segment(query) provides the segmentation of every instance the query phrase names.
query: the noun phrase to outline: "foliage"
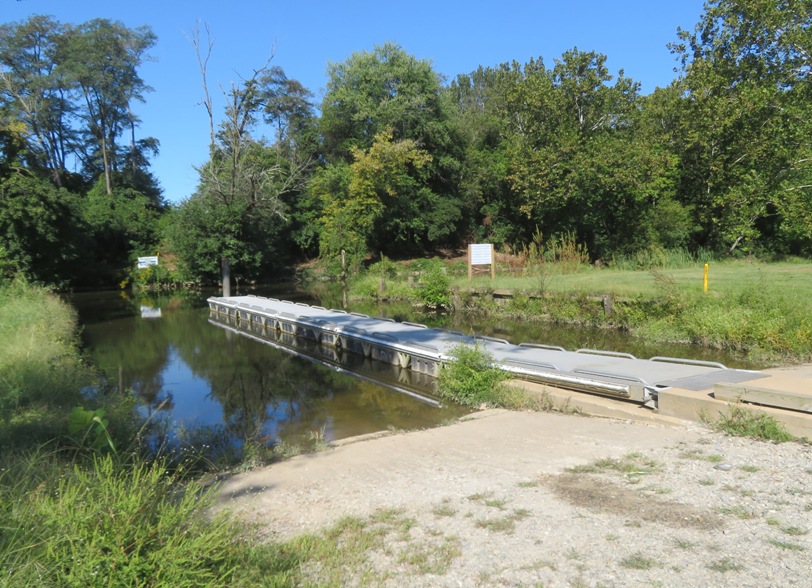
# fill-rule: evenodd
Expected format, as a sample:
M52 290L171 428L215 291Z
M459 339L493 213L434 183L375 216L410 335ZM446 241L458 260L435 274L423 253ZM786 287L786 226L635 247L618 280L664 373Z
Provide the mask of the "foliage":
M152 138L136 142L134 136L139 121L132 111L132 101L143 101L144 94L150 89L138 74L138 68L157 39L149 27L128 28L121 23L103 19L95 19L79 25L63 24L48 16L33 16L24 22L4 24L0 34L0 105L5 106L12 119L22 123L20 137L25 147L24 163L61 187L70 181L67 165L71 158L83 163L85 176L93 182L101 173L105 180L106 193L112 194L114 172L128 167L136 169L143 165L144 152L156 148L158 142ZM132 139L130 146L122 149L118 143L126 132Z
M9 585L72 586L135 585L170 586L202 586L221 585L231 579L239 562L241 528L221 513L210 519L204 512L213 504L214 494L195 482L188 482L180 489L177 477L168 473L164 463L135 464L123 469L112 456L96 457L89 466L77 465L71 469L37 462L50 459L45 455L26 464L15 461L5 463L15 469L22 465L38 470L49 467L61 470L60 475L41 481L29 471L26 477L11 479L9 469L4 469L0 489L9 508L2 511L3 527L10 532L3 534L0 565L0 578Z
M0 196L5 214L0 219L0 264L5 274L16 270L39 282L65 287L116 283L133 253L154 245L157 219L164 206L158 184L148 170L148 157L158 152L158 140L151 138L135 139L140 121L132 111L133 102L141 101L150 89L137 73L156 39L149 27L127 28L123 24L99 18L79 25L63 24L48 16L32 16L27 21L0 25L0 110L3 120L0 133ZM69 166L79 169L79 173L67 171Z
M808 24L812 15L812 6L804 1L773 3L750 0L714 0L707 3L701 19L693 31L681 30L672 50L681 57L685 76L679 90L686 94L673 134L682 166L681 199L692 202L703 230L702 244L752 252L760 244L771 249L789 251L809 244L810 221L812 127L810 123L810 30Z
M394 142L392 130L384 130L376 136L369 150L352 148L354 161L348 167L331 168L339 173L345 172L346 189L332 190L329 172L323 172L324 182L318 194L322 201L322 213L321 254L328 259L340 256L341 250L349 251L353 259L367 255L376 225L387 209L392 209L392 201L407 197L415 183L409 172L424 167L431 158L416 146L415 141L406 139Z
M450 280L446 272L446 268L439 259L434 259L421 275L421 287L416 292L419 298L427 305L433 307L447 307L450 303Z
M390 255L407 250L416 251L452 240L458 236L465 205L455 192L459 166L461 139L450 121L450 105L444 100L439 76L433 71L430 62L416 59L395 44L383 44L368 52L357 52L344 62L327 66L329 79L321 110L320 129L324 138L323 149L328 166L339 168L355 160L353 203L372 193L387 196L382 211L376 204L369 210L359 210L365 237L370 237L368 246ZM377 180L368 173L378 165L388 170L377 185L368 185L369 180ZM387 163L388 154L396 155L391 164ZM368 234L365 229L371 224L375 230ZM336 211L326 217L335 217Z
M281 68L271 67L269 60L249 77L223 91L226 103L223 120L216 126L212 100L209 93L206 67L213 46L210 37L207 51L204 47L198 31L192 39L200 64L206 110L208 114L211 139L209 160L198 169L200 180L196 192L178 206L165 226L165 241L177 258L184 280L214 282L218 278L220 258L228 258L236 278L255 280L280 267L286 251L288 237L295 233L300 243L309 246L312 236L301 226L303 220L313 221L315 215L306 208L312 201L303 197L306 179L313 160L313 115L309 92L297 82L287 78ZM273 131L274 142L270 144L255 135L263 123ZM290 209L296 209L297 226L290 225Z
M784 442L795 440L793 436L787 432L783 425L773 417L764 413L747 409L737 405L731 407L727 414L720 414L717 420L704 419L713 429L723 432L733 436L748 437L767 441Z
M72 283L83 273L84 255L88 253L89 245L86 235L87 229L80 212L79 202L64 190L58 190L44 180L16 174L4 179L0 178L0 277L10 278L18 273L35 282L64 286Z
M0 418L4 424L0 436L7 447L13 439L25 438L25 431L29 432L28 443L37 439L36 420L54 423L50 435L54 435L59 426L56 422L67 413L67 408L79 402L81 389L92 382L92 373L83 363L75 344L76 316L72 309L46 290L30 285L21 278L0 287Z
M438 382L438 391L443 397L463 405L477 408L483 405L497 406L501 387L507 378L507 373L493 365L493 357L481 348L462 345L454 348L448 353L452 359L441 370Z

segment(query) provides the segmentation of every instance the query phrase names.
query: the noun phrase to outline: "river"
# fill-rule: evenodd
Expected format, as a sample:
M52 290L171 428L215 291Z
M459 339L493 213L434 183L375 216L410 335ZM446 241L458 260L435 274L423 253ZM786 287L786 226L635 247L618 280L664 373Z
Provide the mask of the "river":
M247 438L270 446L277 443L305 447L317 440L327 442L387 429L409 429L431 427L464 414L466 410L446 403L426 402L422 397L433 399L431 387L417 387L418 396L390 381L379 383L352 375L228 331L208 322L207 292L151 296L135 296L121 292L79 293L70 299L80 315L84 348L106 377L109 387L135 396L142 416L147 418L175 444L218 443L237 452ZM559 345L569 349L588 348L629 352L641 357L668 355L721 361L732 367L752 367L734 357L689 346L653 344L608 330L553 327L545 324L462 315L425 314L406 304L354 304L350 310L459 330L467 334L477 333L504 338L517 343L522 341ZM306 291L290 286L259 289L252 293L331 307L341 307L341 294L323 285Z

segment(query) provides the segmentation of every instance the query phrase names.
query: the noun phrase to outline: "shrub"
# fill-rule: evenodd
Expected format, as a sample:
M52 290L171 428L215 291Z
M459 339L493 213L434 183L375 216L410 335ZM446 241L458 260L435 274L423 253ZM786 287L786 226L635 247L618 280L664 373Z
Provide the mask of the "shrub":
M721 414L717 421L710 421L705 418L705 422L715 430L723 432L733 436L749 437L768 441L783 442L794 440L793 436L788 432L780 422L770 415L745 409L739 406L732 406L728 414Z
M486 351L480 348L462 345L451 349L450 354L453 359L445 365L440 374L438 384L438 390L440 395L465 406L476 407L483 405L496 406L501 404L500 400L503 384L509 377L506 373L493 365L493 357Z
M98 457L87 467L76 466L71 470L41 454L26 463L27 475L40 484L18 481L7 507L0 514L5 532L0 538L0 584L27 586L203 586L227 584L237 565L240 529L223 514L210 518L206 510L213 504L213 493L194 481L180 489L176 476L169 474L162 462L121 467L112 456ZM4 490L12 481L6 473L0 487ZM49 479L32 473L50 471Z
M417 293L420 299L428 306L435 307L448 306L450 303L450 282L449 278L445 272L442 263L438 260L432 260L432 262L423 273L421 280L423 286Z

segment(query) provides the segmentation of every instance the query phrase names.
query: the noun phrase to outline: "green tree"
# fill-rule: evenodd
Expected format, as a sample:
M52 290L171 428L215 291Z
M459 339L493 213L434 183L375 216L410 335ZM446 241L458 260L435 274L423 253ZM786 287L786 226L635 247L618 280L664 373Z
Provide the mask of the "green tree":
M336 172L336 168L324 173L318 192L323 201L321 250L323 256L335 259L342 249L349 251L353 260L365 256L369 249L376 226L381 220L385 212L398 208L397 202L413 192L415 182L413 171L425 167L431 160L430 156L419 148L415 141L407 139L393 142L393 133L389 130L384 130L377 135L369 149L352 148L354 160L345 172L346 189L334 190L333 182L341 183L340 175L331 182L329 177Z
M680 40L671 47L683 62L685 100L681 126L677 136L682 162L681 199L694 205L700 222L705 228L704 242L733 250L763 247L779 251L808 250L812 237L812 105L810 86L812 39L812 4L804 0L765 2L754 0L715 0L707 2L701 19L693 31L679 31Z
M0 178L0 270L6 279L20 273L37 283L67 286L75 282L77 277L84 274L90 248L85 236L87 229L81 218L77 199L65 190L55 188L49 181L20 174L13 174L6 178Z
M320 125L326 162L335 166L351 162L357 150L369 150L381 132L391 130L393 143L405 140L413 141L431 157L431 161L422 167L411 166L409 183L401 182L399 197L389 203L386 213L376 225L371 246L388 254L401 254L405 251L416 251L456 240L465 229L469 210L457 191L462 155L462 139L451 119L451 103L443 92L440 76L434 72L429 62L416 59L394 43L374 47L371 52L356 52L345 62L329 65L327 90L322 104Z
M146 53L158 40L149 27L143 26L131 29L118 22L102 19L96 19L68 29L61 39L60 45L63 61L58 67L60 74L75 84L82 99L82 106L76 113L83 120L88 149L79 153L88 170L100 170L104 177L107 194L113 194L113 173L118 171L121 157L118 141L123 132L129 131L132 137L131 150L135 150L134 130L139 122L132 110L133 101L144 101L144 94L151 89L139 76L138 69L146 57Z
M61 186L69 155L77 139L76 131L71 124L75 110L71 94L71 85L59 74L58 65L62 60L59 43L68 28L49 16L33 16L28 21L0 25L0 107L5 113L3 118L20 123L18 129L25 151L23 158L28 165L48 173L55 185Z
M469 74L459 74L444 91L454 106L454 124L464 138L465 154L462 163L459 192L462 198L475 213L473 227L477 238L498 244L512 244L526 239L527 219L519 213L516 192L512 189L509 177L509 164L508 139L510 132L509 112L506 106L508 92L521 74L507 63L495 68L480 68Z
M606 56L574 49L564 53L552 69L546 68L541 60L528 62L507 93L507 106L511 123L509 140L510 180L520 212L546 235L573 233L597 257L636 249L650 244L650 214L657 200L672 191L674 159L668 154L640 138L638 84L620 73L614 81L605 64Z
M288 79L280 68L270 67L270 59L248 78L224 91L225 105L222 121L216 123L213 103L208 89L207 68L213 45L210 39L205 49L199 31L195 31L191 40L198 56L211 135L210 158L199 170L200 180L196 193L182 203L169 222L166 235L189 280L216 280L219 260L228 256L237 277L256 278L279 266L285 249L284 237L289 234L289 208L296 205L302 194L313 158L311 151L312 108L308 100L309 94L299 83ZM273 143L256 136L262 122L270 126L275 136Z

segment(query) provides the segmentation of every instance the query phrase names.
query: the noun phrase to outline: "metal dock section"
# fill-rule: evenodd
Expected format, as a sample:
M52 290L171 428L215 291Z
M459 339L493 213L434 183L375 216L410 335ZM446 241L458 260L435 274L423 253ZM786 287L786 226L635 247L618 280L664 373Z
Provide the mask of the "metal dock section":
M636 402L656 409L659 391L672 387L700 390L719 382L742 382L765 377L759 372L730 369L719 363L666 357L639 359L629 354L587 349L568 351L560 347L531 343L512 344L505 340L478 335L468 336L461 332L427 327L418 323L403 322L275 299L249 295L232 297L213 297L208 299L211 317L217 322L235 325L252 332L273 331L279 336L310 341L322 347L326 355L353 353L436 379L444 363L452 359L451 351L459 345L476 345L492 355L497 366L516 377L573 391L591 393Z

